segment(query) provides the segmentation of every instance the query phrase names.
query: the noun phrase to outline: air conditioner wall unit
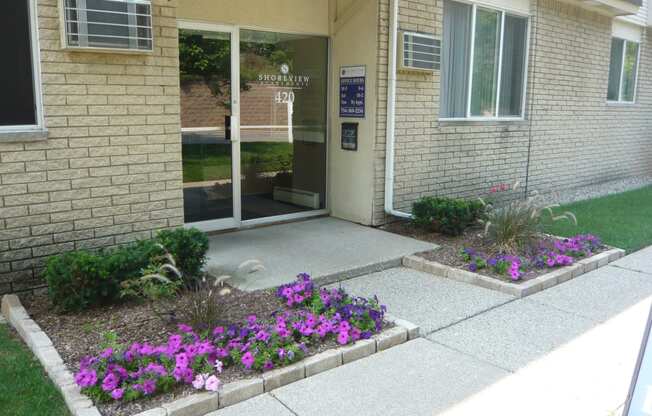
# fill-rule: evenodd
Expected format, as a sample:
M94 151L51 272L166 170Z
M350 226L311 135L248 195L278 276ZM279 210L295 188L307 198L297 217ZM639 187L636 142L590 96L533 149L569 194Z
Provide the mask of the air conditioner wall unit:
M432 35L405 31L400 31L399 36L398 60L399 64L398 69L402 71L417 72L427 72L431 73L440 69L441 45L441 41Z
M152 0L59 0L60 7L62 44L65 49L141 53L153 52Z

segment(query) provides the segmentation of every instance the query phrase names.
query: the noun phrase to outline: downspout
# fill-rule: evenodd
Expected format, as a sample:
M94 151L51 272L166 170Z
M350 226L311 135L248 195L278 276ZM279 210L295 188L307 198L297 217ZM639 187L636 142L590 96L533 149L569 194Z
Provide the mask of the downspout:
M396 210L393 208L394 184L395 123L396 72L397 39L399 0L390 0L389 33L388 79L387 102L386 127L385 177L385 183L384 202L385 212L390 215L403 218L411 218L411 214Z

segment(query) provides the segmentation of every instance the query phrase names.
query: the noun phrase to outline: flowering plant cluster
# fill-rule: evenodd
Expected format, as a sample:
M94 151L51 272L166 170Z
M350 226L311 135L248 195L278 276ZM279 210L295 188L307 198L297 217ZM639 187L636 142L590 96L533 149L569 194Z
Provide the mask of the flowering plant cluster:
M349 296L344 290L317 288L307 274L301 274L295 282L278 287L277 295L284 305L268 321L251 314L241 325L218 326L209 331L198 332L186 324L178 325L178 332L170 335L166 344L155 346L147 344L134 343L127 347L118 345L105 349L98 356L82 358L75 380L85 394L100 402L115 400L130 401L170 390L178 385L190 385L196 390L217 391L221 384L219 376L223 369L233 366L250 371L265 371L284 366L302 359L308 352L309 347L333 339L342 345L368 338L382 329L385 306L380 305L377 298L369 299Z
M579 258L589 257L602 248L603 246L599 238L590 234L586 234L560 240L548 241L542 241L539 246L524 255L514 255L502 253L491 256L479 252L471 248L464 248L460 254L464 261L468 263L469 270L473 272L488 268L501 275L508 275L514 282L522 279L526 272L533 269L553 268L571 265Z
M528 262L523 257L519 256L504 254L499 254L492 256L487 256L470 248L464 248L461 253L462 258L468 263L469 271L476 272L481 269L489 268L501 275L509 275L512 280L516 281L521 279L527 270Z

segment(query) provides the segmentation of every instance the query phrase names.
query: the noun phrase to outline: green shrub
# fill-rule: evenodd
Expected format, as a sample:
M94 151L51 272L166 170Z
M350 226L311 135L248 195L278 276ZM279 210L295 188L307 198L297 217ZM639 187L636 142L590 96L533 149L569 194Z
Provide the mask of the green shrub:
M413 221L416 226L454 236L459 235L469 226L476 222L483 212L483 204L479 201L472 201L442 197L423 197L413 204Z
M160 265L160 258L169 252L175 260L184 281L188 286L197 281L206 258L208 247L208 237L197 229L174 229L160 232L155 240L145 240L112 249L93 252L82 250L67 253L48 259L44 276L48 284L51 302L61 311L78 311L97 305L104 305L119 301L122 282L143 276L144 271L150 270L153 266Z
M84 250L75 251L52 257L48 259L44 276L48 284L48 292L53 305L58 309L64 311L77 311L98 305L104 305L115 302L120 298L120 283L125 280L136 277L148 266L152 257L161 254L163 250L154 241L139 241L139 242L113 249L100 251L95 253Z
M156 239L162 245L171 253L175 260L177 268L181 271L183 278L186 283L191 283L198 280L200 276L202 268L206 261L206 256L209 246L208 238L205 233L193 228L189 229L180 228L172 230L164 230L159 232Z

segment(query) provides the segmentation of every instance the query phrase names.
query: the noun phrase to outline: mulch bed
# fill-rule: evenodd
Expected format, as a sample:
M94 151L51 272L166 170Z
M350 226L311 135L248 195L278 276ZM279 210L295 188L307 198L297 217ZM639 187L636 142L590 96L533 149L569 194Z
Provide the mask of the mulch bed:
M468 270L468 263L464 261L460 253L463 248L472 248L478 252L484 253L490 256L498 253L496 248L483 237L483 229L479 227L471 227L466 229L462 235L453 237L415 227L408 221L399 221L383 226L382 230L439 245L438 249L417 253L417 256L449 266L461 269ZM538 269L528 270L519 281L514 281L507 276L496 273L488 267L475 272L502 281L519 284L551 272L554 269ZM553 237L543 236L543 240L553 240Z
M79 360L86 356L99 354L105 341L105 334L111 331L115 332L120 343L129 344L136 342L158 345L166 343L170 332L177 332L176 324L165 322L155 314L147 303L128 303L107 306L70 314L57 314L52 308L46 295L23 295L20 300L31 316L48 335L67 366L73 373L79 370ZM282 304L275 295L275 290L265 290L246 292L231 287L231 294L224 297L221 307L221 324L225 325L244 322L247 316L254 314L263 320L282 308ZM180 386L170 393L128 403L115 402L97 405L100 412L107 416L129 416L156 407L195 392L190 386ZM225 383L257 376L260 374L231 366L225 368L219 379ZM334 340L309 348L307 356L315 354L338 346ZM172 304L182 304L185 300L182 294Z

